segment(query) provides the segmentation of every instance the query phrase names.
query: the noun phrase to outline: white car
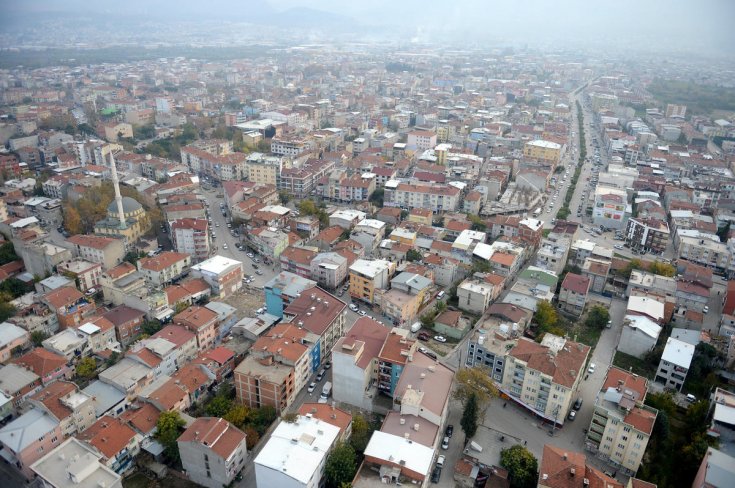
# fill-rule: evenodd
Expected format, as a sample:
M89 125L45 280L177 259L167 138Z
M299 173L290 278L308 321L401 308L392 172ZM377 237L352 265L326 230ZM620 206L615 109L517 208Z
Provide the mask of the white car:
M219 227L221 225L218 223L219 222L215 223L215 227ZM211 220L210 221L211 223Z
M590 363L588 370L588 374L593 374L595 370L596 366L595 363Z
M618 250L620 250L624 249L622 245L618 244L614 245L614 248Z
M349 306L350 310L354 312L358 312L359 309L358 308L356 305L351 303Z
M434 336L434 340L441 343L446 343L447 341L448 340L444 337L440 335L436 335L438 336Z
M317 386L315 382L311 382L308 387L307 390L310 394L311 393L315 390L316 386Z
M228 244L224 243L223 245L223 249L227 250L228 248Z
M254 256L255 255L251 252L248 252L246 255L248 256L246 257L253 258Z
M362 310L361 310L357 313L361 316L365 316L367 315L366 311Z

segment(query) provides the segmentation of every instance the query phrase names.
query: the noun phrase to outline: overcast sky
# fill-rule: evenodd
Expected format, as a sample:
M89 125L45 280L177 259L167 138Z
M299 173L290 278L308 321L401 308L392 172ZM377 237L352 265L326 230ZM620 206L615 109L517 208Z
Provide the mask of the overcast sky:
M49 15L53 11L71 15L102 13L109 15L139 16L163 21L170 19L204 20L213 18L243 21L257 19L257 23L276 22L281 11L310 9L309 18L313 28L323 20L326 32L335 24L358 25L357 35L373 34L383 36L395 34L421 42L468 44L484 42L537 45L545 47L556 45L605 45L628 48L636 45L645 48L730 53L735 43L735 0L504 0L378 0L360 1L338 0L6 0L0 0L6 25L31 13L36 18ZM299 22L297 17L288 22Z

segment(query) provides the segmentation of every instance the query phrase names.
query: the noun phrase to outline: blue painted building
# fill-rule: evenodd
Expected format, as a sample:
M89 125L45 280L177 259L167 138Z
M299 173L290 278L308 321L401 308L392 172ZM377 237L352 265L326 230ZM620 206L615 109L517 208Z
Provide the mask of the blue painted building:
M318 284L314 281L286 271L280 273L264 285L265 299L267 312L272 315L282 319L284 314L284 309L304 291L317 285Z

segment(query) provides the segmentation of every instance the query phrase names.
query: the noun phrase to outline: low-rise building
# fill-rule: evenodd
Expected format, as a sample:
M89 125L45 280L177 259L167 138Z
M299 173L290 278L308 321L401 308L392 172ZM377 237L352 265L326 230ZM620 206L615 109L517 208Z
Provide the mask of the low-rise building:
M203 219L184 218L170 222L171 234L174 249L178 252L189 254L195 262L203 261L208 258L211 250L210 243L209 226L207 221Z
M445 311L437 316L434 320L434 330L442 336L449 337L460 341L470 329L471 321L463 316L461 312L455 311Z
M50 452L64 440L58 421L42 409L32 409L4 426L0 431L0 446L2 446L2 457L9 463L15 465L22 475L29 479L34 475L30 467L46 453Z
M64 438L77 434L92 425L96 421L93 397L79 390L76 384L66 381L56 381L29 398L29 403L35 408L45 412L58 422L60 432Z
M586 304L587 298L590 288L591 282L588 277L569 272L566 275L562 283L559 296L559 303L562 309L577 316L581 315Z
M77 438L91 447L101 456L99 460L116 473L122 475L127 473L135 468L134 458L140 451L140 443L143 437L121 419L106 415L102 417L84 431L78 434Z
M336 252L324 252L318 254L311 260L310 267L310 278L316 281L320 287L329 290L335 290L344 282L347 277L349 264L348 259Z
M182 326L196 335L198 350L203 351L213 348L217 336L218 314L208 308L199 306L191 306L176 315L173 320L174 324Z
M102 263L94 263L81 259L77 259L69 262L59 264L57 267L57 273L71 277L75 280L79 289L84 292L98 286L102 270Z
M279 257L282 271L290 272L306 278L312 278L312 260L318 255L316 250L294 246L290 246L285 248Z
M69 379L74 371L68 366L68 362L65 357L41 347L37 347L14 360L12 362L34 373L40 378L43 385L47 385L58 379Z
M484 280L473 279L464 280L457 288L458 307L462 310L472 313L481 314L489 307L491 302L497 295L496 286Z
M122 488L122 483L120 475L111 470L100 461L101 457L97 452L84 443L72 437L64 442L31 465L31 471L41 480L42 486L57 488L69 486L118 488Z
M10 360L13 355L18 351L22 350L30 341L30 334L25 330L9 322L0 323L0 363L5 363Z
M124 240L110 237L91 235L75 235L68 238L68 242L73 245L72 250L74 255L87 261L101 264L105 270L113 268L122 262L126 253Z
M626 315L623 321L623 328L617 349L622 352L640 358L642 358L655 347L662 329L660 325L648 317L641 315Z

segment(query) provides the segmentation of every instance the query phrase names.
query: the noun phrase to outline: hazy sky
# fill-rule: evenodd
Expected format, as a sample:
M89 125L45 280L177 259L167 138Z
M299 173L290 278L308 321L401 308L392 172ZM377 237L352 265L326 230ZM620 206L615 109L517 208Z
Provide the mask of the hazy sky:
M102 13L109 15L139 16L152 20L203 19L250 20L260 24L299 24L300 16L307 15L308 28L318 28L322 22L327 33L335 24L353 27L356 35L390 36L396 34L414 41L464 44L485 42L550 46L579 44L584 45L639 46L647 48L711 52L717 50L729 54L735 45L735 0L539 0L378 0L360 1L338 0L7 0L0 0L4 20L0 19L0 28L22 19L45 17L55 12L70 15Z

